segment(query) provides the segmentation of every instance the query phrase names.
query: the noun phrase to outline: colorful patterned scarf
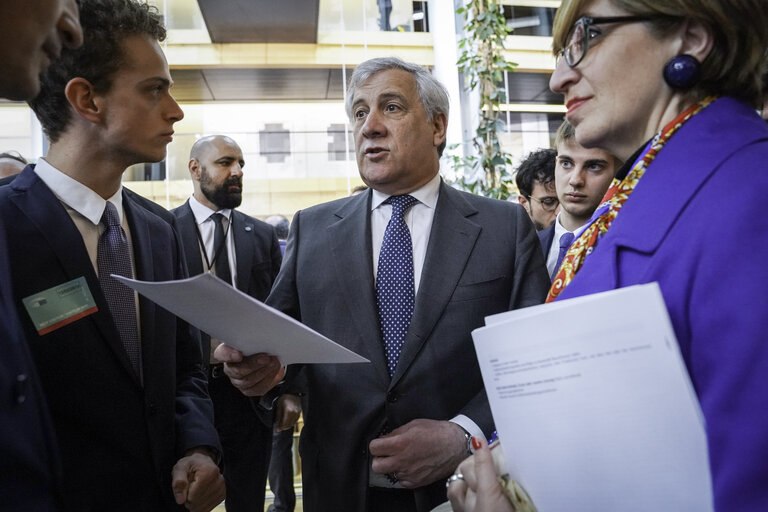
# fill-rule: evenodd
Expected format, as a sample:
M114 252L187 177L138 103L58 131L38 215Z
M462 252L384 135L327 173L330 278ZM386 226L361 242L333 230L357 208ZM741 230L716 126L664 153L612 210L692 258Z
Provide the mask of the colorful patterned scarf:
M603 200L603 204L597 209L590 224L572 244L567 252L551 286L546 302L552 302L573 278L583 265L585 259L595 248L600 238L604 236L607 231L650 164L669 139L681 126L713 101L716 97L707 97L699 103L693 105L665 126L653 139L648 150L637 162L625 178L621 181L614 179Z

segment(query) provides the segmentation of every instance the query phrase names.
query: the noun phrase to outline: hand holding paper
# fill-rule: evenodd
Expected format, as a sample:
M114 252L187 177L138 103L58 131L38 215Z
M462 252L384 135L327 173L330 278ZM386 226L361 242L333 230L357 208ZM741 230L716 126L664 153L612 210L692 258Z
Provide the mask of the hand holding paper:
M214 351L214 357L225 364L224 371L234 386L247 396L261 396L265 394L281 381L285 375L285 371L277 357L262 353L245 356L240 351L221 343Z
M475 444L475 453L460 464L455 473L464 477L449 484L447 492L454 512L521 512L514 507L499 484L499 477L501 472L498 468L499 461L495 460L491 450L485 443ZM499 454L501 450L496 448L494 455Z

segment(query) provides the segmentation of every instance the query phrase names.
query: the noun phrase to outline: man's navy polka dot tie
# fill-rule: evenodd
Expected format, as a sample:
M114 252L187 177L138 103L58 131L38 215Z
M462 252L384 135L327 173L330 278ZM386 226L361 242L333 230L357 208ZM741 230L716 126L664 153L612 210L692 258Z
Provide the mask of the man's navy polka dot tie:
M98 277L110 311L117 327L121 340L136 373L140 376L140 348L137 324L134 291L110 276L115 274L130 278L134 278L131 263L131 253L126 235L120 223L116 207L108 200L101 221L105 228L99 239L97 249L97 259Z
M394 373L413 313L415 300L413 258L411 237L404 218L406 213L418 200L407 194L388 198L385 202L392 205L392 215L385 231L379 257L376 283L377 301L386 357L390 376Z

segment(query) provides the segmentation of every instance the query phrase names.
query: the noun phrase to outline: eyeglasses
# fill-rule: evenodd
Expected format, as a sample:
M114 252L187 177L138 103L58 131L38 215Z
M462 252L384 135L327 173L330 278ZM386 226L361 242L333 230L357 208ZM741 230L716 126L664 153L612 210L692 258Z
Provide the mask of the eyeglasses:
M559 201L557 197L551 196L547 196L542 199L539 199L529 195L528 199L532 199L540 204L543 210L550 212L554 211L559 205Z
M591 30L590 27L594 25L613 23L623 23L647 21L651 20L655 16L628 16L606 17L591 17L585 16L578 19L574 24L567 36L564 48L559 51L556 57L558 62L562 57L570 68L574 68L581 62L588 51L589 47L589 42L600 35L600 32Z

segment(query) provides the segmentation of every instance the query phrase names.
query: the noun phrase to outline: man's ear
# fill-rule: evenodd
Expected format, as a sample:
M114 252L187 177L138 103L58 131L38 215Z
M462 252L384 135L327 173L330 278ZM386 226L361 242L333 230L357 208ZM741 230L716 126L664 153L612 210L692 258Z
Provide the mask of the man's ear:
M195 158L191 158L188 164L188 168L193 181L200 181L200 165L199 161Z
M433 144L435 148L439 147L443 142L446 138L447 126L447 117L445 113L438 113L433 116L432 124L433 128Z
M76 114L85 119L93 123L101 123L103 118L104 112L103 103L98 100L92 84L87 80L78 76L69 81L65 87L65 96Z
M518 196L518 201L523 207L530 217L531 213L531 203L526 197L521 194L519 195Z

